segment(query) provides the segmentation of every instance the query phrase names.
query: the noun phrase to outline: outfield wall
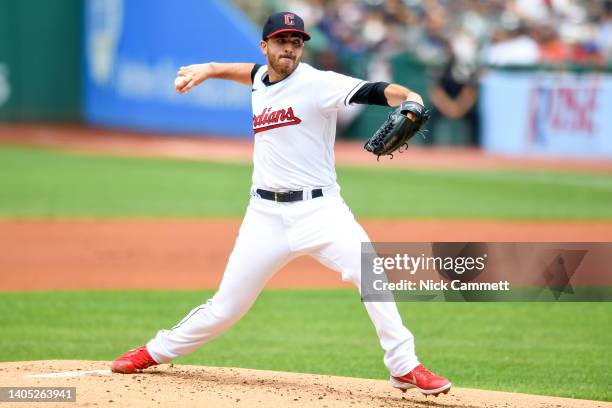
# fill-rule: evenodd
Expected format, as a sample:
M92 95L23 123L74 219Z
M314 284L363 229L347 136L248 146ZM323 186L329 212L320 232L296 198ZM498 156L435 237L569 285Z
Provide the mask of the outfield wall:
M252 134L250 88L228 81L210 80L185 95L177 94L173 84L176 72L181 65L210 61L225 62L264 62L259 46L259 33L251 22L238 11L219 0L179 0L172 2L161 0L86 0L84 17L85 25L85 43L83 68L84 94L84 118L86 122L98 125L164 132L187 132L246 136Z
M67 121L78 120L80 115L80 58L82 1L78 0L0 0L0 121Z
M517 155L549 155L569 157L593 157L612 158L612 74L603 72L530 71L492 70L485 74L481 80L481 92L480 101L482 124L482 136L483 146L487 151Z

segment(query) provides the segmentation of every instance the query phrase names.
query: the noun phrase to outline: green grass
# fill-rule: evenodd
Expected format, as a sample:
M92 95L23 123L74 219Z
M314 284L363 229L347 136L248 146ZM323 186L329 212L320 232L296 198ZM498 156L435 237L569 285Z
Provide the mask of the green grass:
M251 174L251 165L209 163L205 162L133 158L117 158L5 147L0 150L0 218L109 217L231 217L242 216L247 205ZM339 181L343 189L343 196L358 216L376 218L462 218L612 220L612 174L511 171L444 171L389 169L382 166L378 168L363 169L342 167L338 169Z
M399 305L405 324L415 333L417 350L422 362L432 369L448 376L458 386L612 401L612 372L610 368L612 336L612 303L405 303ZM227 333L203 347L191 356L178 359L176 363L243 367L382 379L387 377L376 335L356 292L352 290L270 290L263 293L251 311ZM110 360L128 348L144 343L159 329L171 327L191 309L209 297L211 292L74 292L0 293L0 361L51 359L87 359Z

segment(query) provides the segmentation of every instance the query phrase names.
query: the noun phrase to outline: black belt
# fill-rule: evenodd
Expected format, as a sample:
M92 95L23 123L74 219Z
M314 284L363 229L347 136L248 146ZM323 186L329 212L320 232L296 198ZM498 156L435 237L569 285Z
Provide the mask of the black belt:
M304 200L304 191L295 191L279 192L275 192L259 189L257 189L256 192L260 198L273 201L280 202L291 202L300 201ZM322 197L323 193L322 189L318 188L312 190L312 199Z

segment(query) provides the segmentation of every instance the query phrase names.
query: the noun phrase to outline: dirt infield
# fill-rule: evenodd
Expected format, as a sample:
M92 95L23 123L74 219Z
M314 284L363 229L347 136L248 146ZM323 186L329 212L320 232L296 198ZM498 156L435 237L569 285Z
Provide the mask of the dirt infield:
M0 221L0 290L99 289L137 288L142 289L217 288L241 221L230 220L137 221L133 220L99 221L63 221ZM361 222L373 241L405 242L442 241L475 242L489 241L526 242L550 241L557 242L612 242L612 223L598 222L586 223L455 221L398 221L367 221ZM324 267L307 257L303 257L289 264L269 282L268 287L343 287L349 285L342 282L338 274Z
M453 388L449 394L438 397L426 397L412 390L404 394L390 387L387 381L233 368L218 368L195 366L165 365L147 370L141 374L132 375L110 374L108 362L92 361L39 361L33 362L0 363L0 384L7 387L76 387L76 403L63 403L68 407L113 406L166 406L189 407L197 406L220 407L311 407L326 408L347 407L356 408L389 407L416 408L433 407L448 408L479 407L496 408L519 407L542 408L547 407L562 408L611 408L612 403L471 389ZM64 378L32 378L28 376L63 372ZM24 403L6 404L2 407L22 407Z

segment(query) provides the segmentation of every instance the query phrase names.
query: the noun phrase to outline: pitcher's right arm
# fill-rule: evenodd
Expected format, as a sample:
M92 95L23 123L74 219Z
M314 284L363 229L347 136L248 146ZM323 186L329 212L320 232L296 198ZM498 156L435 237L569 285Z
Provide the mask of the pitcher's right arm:
M187 79L182 82L180 87L176 87L177 91L184 94L194 87L208 79L213 78L231 80L246 85L252 85L251 73L255 65L252 63L226 63L208 62L210 63L197 64L181 67L177 73L177 76L182 76Z

